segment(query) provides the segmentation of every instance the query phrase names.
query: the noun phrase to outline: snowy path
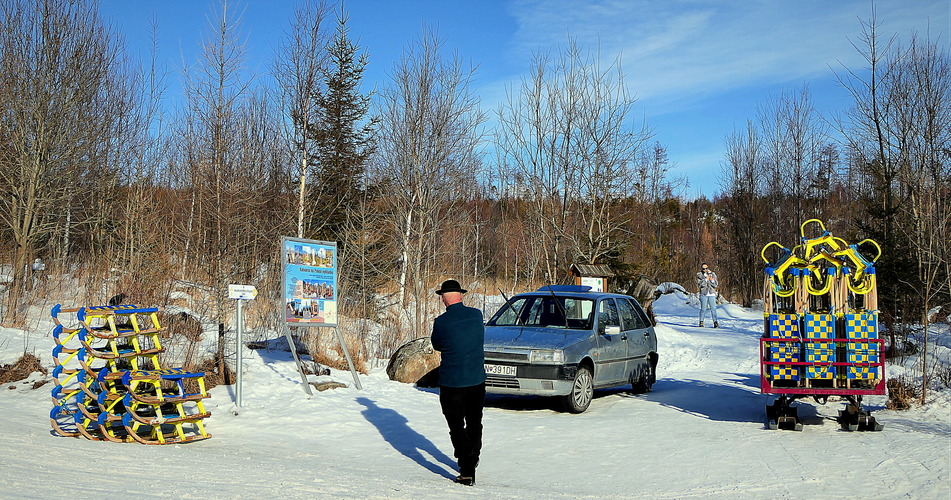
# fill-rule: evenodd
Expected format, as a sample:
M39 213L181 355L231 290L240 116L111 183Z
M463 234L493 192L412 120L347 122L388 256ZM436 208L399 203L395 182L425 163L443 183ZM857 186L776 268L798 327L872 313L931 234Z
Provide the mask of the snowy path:
M669 295L657 303L661 357L658 381L651 394L634 396L623 390L600 391L586 414L570 415L553 410L551 402L540 399L492 397L485 413L485 444L476 487L452 485L451 447L435 393L388 381L381 371L362 378L364 390L344 389L305 396L287 353L255 351L247 355L244 406L239 415L232 415L230 387L217 387L207 407L215 414L206 422L214 439L185 445L151 446L97 442L51 436L48 423L49 386L34 391L3 386L0 395L0 498L71 498L107 494L139 498L565 498L784 498L950 498L951 490L951 399L946 391L930 406L902 413L883 410L884 397L866 400L886 429L879 433L847 433L833 419L843 404L800 405L806 424L804 432L767 431L763 424L764 406L772 399L758 392L757 338L762 324L762 314L728 306L720 310L721 329L695 328L697 310ZM353 382L345 371L333 375L342 382ZM0 362L10 362L15 354L3 350ZM35 343L52 342L39 333Z

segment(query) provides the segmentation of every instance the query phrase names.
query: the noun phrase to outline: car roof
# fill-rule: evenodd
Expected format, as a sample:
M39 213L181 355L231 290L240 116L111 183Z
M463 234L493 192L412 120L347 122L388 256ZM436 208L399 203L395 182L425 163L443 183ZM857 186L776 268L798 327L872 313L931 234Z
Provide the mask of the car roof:
M558 297L568 297L595 300L606 297L625 298L633 298L627 295L607 292L580 291L570 291L566 289L571 285L562 287L556 286L552 286L552 290L549 290L547 286L535 291L526 292L518 294L513 297L546 296L554 295ZM576 287L579 288L591 288L589 287Z

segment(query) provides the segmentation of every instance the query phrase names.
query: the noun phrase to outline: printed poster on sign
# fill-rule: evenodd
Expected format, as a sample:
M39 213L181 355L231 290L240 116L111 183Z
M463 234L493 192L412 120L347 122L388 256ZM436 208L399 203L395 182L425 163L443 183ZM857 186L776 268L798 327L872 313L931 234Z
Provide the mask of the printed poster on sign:
M604 278L596 277L581 277L580 284L584 286L591 286L591 292L604 292Z
M283 256L285 317L288 324L296 326L327 326L332 327L337 325L337 243L283 237L282 242Z

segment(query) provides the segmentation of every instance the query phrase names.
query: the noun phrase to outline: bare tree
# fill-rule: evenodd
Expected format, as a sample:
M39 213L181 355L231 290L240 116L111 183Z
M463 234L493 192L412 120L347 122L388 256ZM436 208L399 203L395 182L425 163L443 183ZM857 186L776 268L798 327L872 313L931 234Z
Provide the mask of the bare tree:
M804 86L793 91L785 91L762 107L759 113L759 121L764 152L764 168L770 180L766 187L772 208L772 239L785 241L798 235L799 224L810 218L823 216L819 211L819 198L827 193L814 193L819 184L820 170L823 152L829 141L825 123L813 106L808 88Z
M734 289L738 290L743 304L748 307L759 294L759 266L756 262L763 244L763 228L768 226L768 214L764 213L762 202L764 192L768 183L761 180L764 160L762 139L753 123L748 121L746 131L736 131L726 139L726 157L723 167L722 185L727 196L724 212L726 221L728 246L729 250L724 257L728 259L727 274Z
M123 273L112 293L122 293L136 303L164 303L170 290L171 281L166 278L174 275L172 255L175 249L166 232L155 229L171 226L171 210L166 210L160 193L161 187L167 185L167 163L172 151L169 120L161 106L166 87L166 69L156 63L159 27L156 19L151 19L149 31L151 45L149 59L139 66L138 74L142 84L134 97L139 129L126 139L130 152L122 174L121 184L128 187L124 190L122 217L117 231L121 238L121 246L115 261Z
M671 163L665 146L655 141L650 148L643 148L633 169L633 192L631 197L617 203L631 204L639 214L630 218L628 230L632 237L627 238L628 244L622 257L627 261L634 264L629 273L631 279L636 274L649 276L656 280L665 281L675 280L678 273L676 269L682 265L689 253L685 251L685 243L677 229L681 225L679 193L686 185L686 179L682 177L670 178Z
M903 196L897 189L900 167L902 139L894 122L903 105L901 93L891 90L895 81L892 72L901 68L895 63L903 57L900 50L894 50L894 36L883 44L873 9L872 18L862 24L862 34L853 45L866 62L863 70L849 69L836 73L838 80L851 96L852 106L835 122L845 140L855 171L860 177L861 196L865 210L864 216L856 219L856 223L862 232L879 242L883 249L882 258L875 264L879 282L889 283L890 291L882 294L879 304L885 324L890 332L894 320L903 316L905 305L898 297L913 293L911 287L902 282L903 271L913 264L907 260L909 253L906 242L896 232L897 219Z
M634 99L627 91L619 62L602 69L596 54L585 53L572 39L556 61L545 55L535 55L529 77L523 80L518 90L510 90L498 113L499 119L496 146L500 153L499 166L505 170L499 177L512 177L520 182L514 186L514 194L525 197L530 208L528 226L536 238L535 245L542 253L546 281L553 282L566 275L568 260L577 258L592 263L615 251L625 236L625 227L634 213L630 204L618 204L617 201L633 194L634 165L644 143L651 135L646 127L636 125L631 118Z
M264 165L249 147L249 136L264 114L266 98L251 91L251 78L244 67L245 55L239 20L228 1L223 1L216 16L209 24L211 28L203 43L198 63L186 71L184 89L187 102L180 142L181 154L188 175L187 186L191 197L187 224L185 256L188 263L182 270L190 278L206 284L215 299L209 315L219 318L219 323L226 323L226 286L248 263L239 259L243 252L241 242L246 240L245 231L260 235L249 216L254 205L249 197L262 186L259 169Z
M376 292L382 289L393 274L393 264L391 256L396 253L391 241L381 229L386 226L385 214L381 207L382 203L378 198L376 190L365 188L361 190L362 195L348 208L343 234L345 238L339 258L340 266L339 273L348 277L339 284L339 295L343 303L342 312L357 320L356 332L367 360L387 357L399 346L402 339L393 337L373 338L369 336L371 330L366 320L380 322L382 310Z
M414 333L420 334L426 321L422 295L432 277L435 255L442 249L438 246L440 233L450 222L459 223L465 219L464 207L458 202L469 197L481 166L479 146L482 134L480 127L485 119L471 85L475 69L469 66L457 55L447 56L438 35L424 27L423 33L407 47L393 69L391 85L381 92L382 105L379 141L375 175L384 182L386 199L391 201L392 227L399 242L399 301L405 305L408 290L416 300Z
M895 81L894 88L905 97L904 105L897 110L895 135L906 140L901 144L903 151L898 178L907 197L907 202L901 204L898 230L912 244L917 270L915 287L921 303L921 320L924 326L922 341L922 365L921 402L925 401L928 391L930 375L935 369L928 364L935 359L934 353L929 352L929 335L930 311L935 303L940 305L951 303L951 284L948 271L948 260L951 255L951 136L951 60L947 51L934 42L913 37L896 68L891 74Z
M65 255L71 243L68 236L73 226L87 222L94 231L83 243L102 246L111 233L94 219L117 213L114 204L119 165L123 158L124 139L137 125L129 116L132 80L122 57L120 39L100 21L91 3L61 0L26 1L12 0L0 3L0 110L0 189L4 194L0 199L0 228L14 245L13 280L3 313L4 324L15 321L20 290L27 281L27 265L37 253ZM104 195L103 201L90 198L94 194ZM74 213L73 206L85 208Z
M882 257L875 266L884 293L880 305L891 339L891 346L896 347L895 323L919 316L925 327L921 342L921 401L927 396L934 357L929 352L928 322L931 305L949 300L951 296L948 267L950 225L949 206L949 156L951 132L951 65L947 51L936 43L913 36L908 47L903 48L892 38L882 47L874 10L871 19L863 24L860 42L852 45L865 57L867 65L864 72L848 70L838 78L853 98L853 104L839 124L847 132L849 150L864 184L870 192L866 202L867 219L862 225L882 246Z

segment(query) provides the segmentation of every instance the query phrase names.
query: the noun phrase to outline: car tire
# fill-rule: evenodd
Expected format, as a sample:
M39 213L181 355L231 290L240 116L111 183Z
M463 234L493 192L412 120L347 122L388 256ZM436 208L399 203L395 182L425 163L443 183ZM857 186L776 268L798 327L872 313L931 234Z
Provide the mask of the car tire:
M632 389L634 393L646 393L651 391L655 378L654 374L655 364L652 357L650 357L645 369L642 370L640 378L636 381L632 383Z
M574 413L582 413L588 408L593 398L593 394L594 390L592 373L590 369L584 366L580 366L577 371L573 381L571 391L568 395L564 396L564 405L567 411Z

